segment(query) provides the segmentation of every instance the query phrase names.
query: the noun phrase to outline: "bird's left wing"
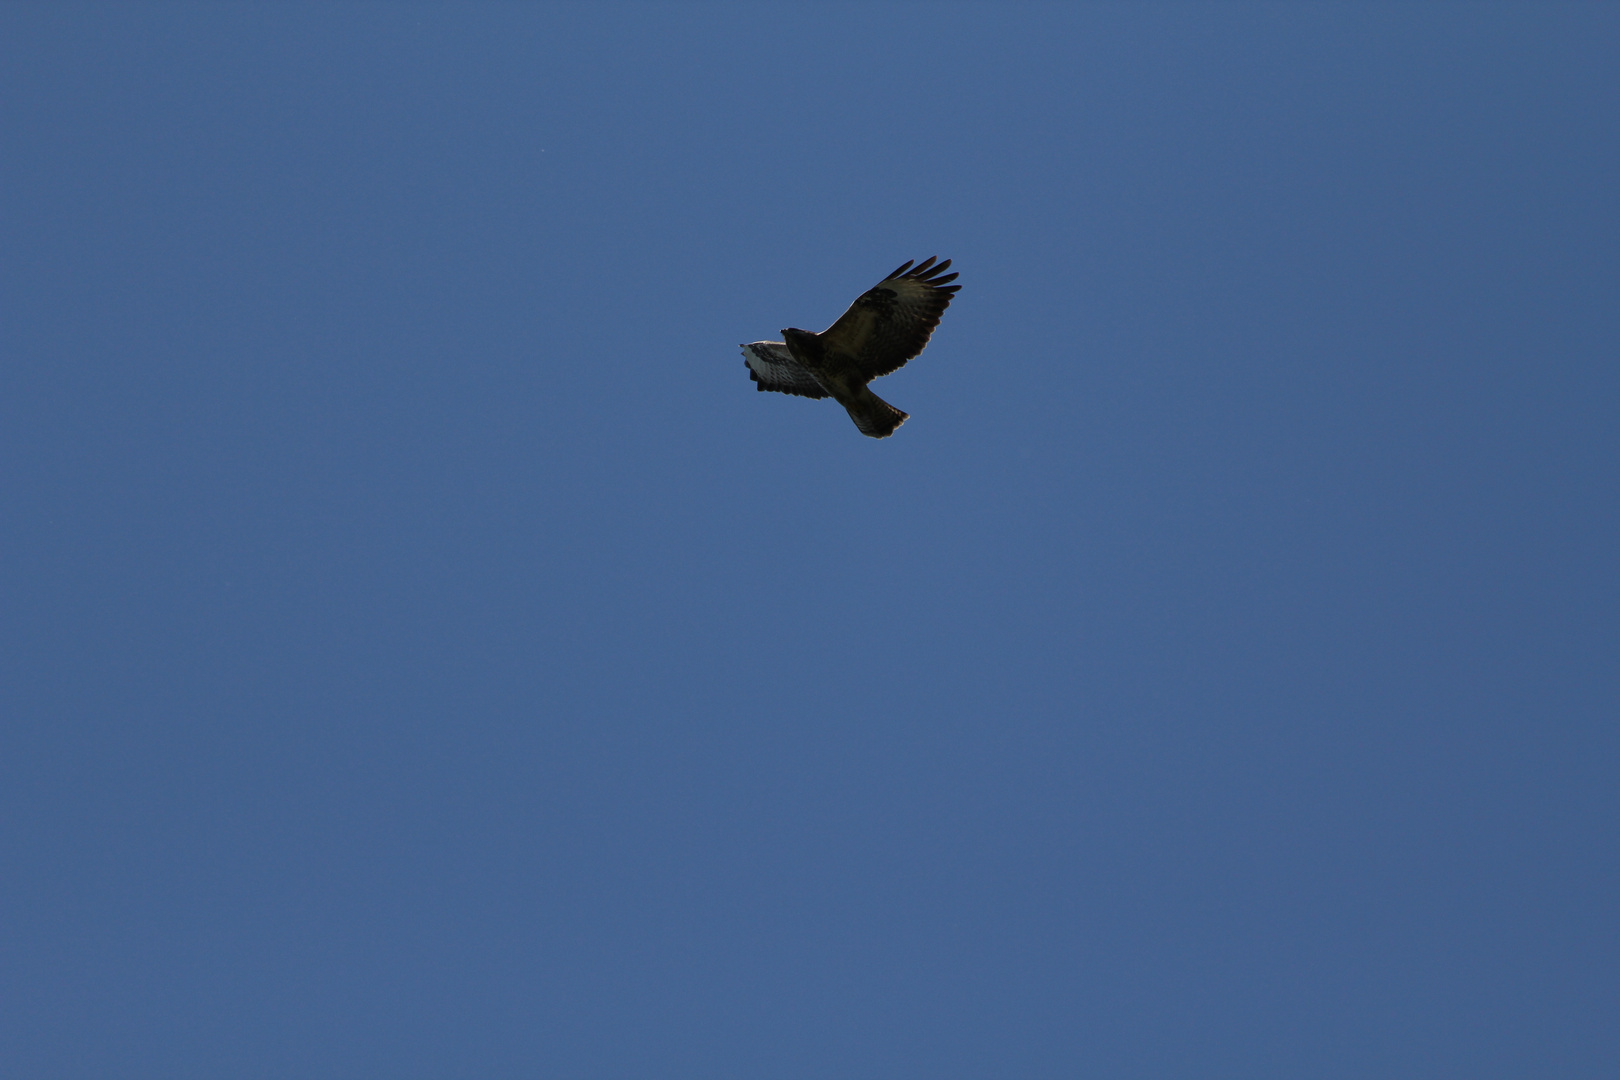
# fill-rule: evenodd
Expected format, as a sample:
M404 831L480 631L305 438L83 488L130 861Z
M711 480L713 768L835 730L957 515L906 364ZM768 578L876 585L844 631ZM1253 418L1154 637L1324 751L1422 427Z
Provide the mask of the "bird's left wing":
M822 398L830 396L813 375L793 358L784 343L763 341L742 345L743 356L758 391L768 390L812 398Z
M950 283L959 275L942 273L950 266L950 259L938 263L931 257L913 268L909 261L855 301L842 317L819 336L829 351L849 355L868 379L892 373L922 351L959 286Z

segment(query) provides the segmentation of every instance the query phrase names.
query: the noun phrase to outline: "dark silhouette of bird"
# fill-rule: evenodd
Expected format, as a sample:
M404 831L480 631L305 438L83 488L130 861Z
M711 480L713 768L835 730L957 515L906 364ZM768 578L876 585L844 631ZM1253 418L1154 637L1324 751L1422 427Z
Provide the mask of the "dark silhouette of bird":
M915 266L909 260L857 299L837 321L820 334L793 328L783 329L784 342L763 341L742 345L744 358L759 392L768 390L814 398L832 397L844 406L860 432L878 439L891 435L909 416L871 392L868 382L896 370L922 351L959 286L951 283L959 274L943 274L951 263L930 258Z

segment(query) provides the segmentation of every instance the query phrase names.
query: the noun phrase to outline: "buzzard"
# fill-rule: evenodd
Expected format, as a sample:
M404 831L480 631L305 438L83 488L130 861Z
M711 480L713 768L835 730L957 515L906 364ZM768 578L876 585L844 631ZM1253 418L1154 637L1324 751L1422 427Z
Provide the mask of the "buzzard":
M873 438L887 438L909 415L879 398L867 386L870 380L893 372L922 351L959 286L950 284L959 274L944 274L951 260L938 262L932 257L915 266L909 260L857 299L835 323L820 334L792 328L783 330L784 342L761 341L740 346L757 391L767 390L814 398L832 397L845 407L859 431Z

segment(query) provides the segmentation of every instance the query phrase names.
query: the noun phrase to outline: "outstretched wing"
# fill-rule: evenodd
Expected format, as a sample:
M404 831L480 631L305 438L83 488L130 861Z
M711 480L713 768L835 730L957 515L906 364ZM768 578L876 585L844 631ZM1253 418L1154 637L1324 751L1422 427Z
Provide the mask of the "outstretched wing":
M823 398L829 396L812 374L794 359L783 342L761 342L741 345L750 376L759 391L769 390L811 398Z
M842 317L819 336L829 351L849 356L869 380L893 372L922 351L959 286L950 284L958 274L943 274L952 260L936 263L934 256L915 266L909 261L855 301Z

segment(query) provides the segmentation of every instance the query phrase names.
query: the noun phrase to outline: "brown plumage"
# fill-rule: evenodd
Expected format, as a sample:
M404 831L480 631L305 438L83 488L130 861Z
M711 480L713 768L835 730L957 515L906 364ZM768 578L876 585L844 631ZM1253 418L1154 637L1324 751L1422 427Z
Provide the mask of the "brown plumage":
M770 390L814 398L831 396L843 405L861 433L880 439L891 434L909 416L876 396L866 385L871 380L895 371L922 351L959 286L951 284L957 273L944 274L951 261L938 262L932 257L915 266L909 260L857 299L835 323L819 334L792 328L783 330L784 342L757 342L742 346L750 374L759 391Z

